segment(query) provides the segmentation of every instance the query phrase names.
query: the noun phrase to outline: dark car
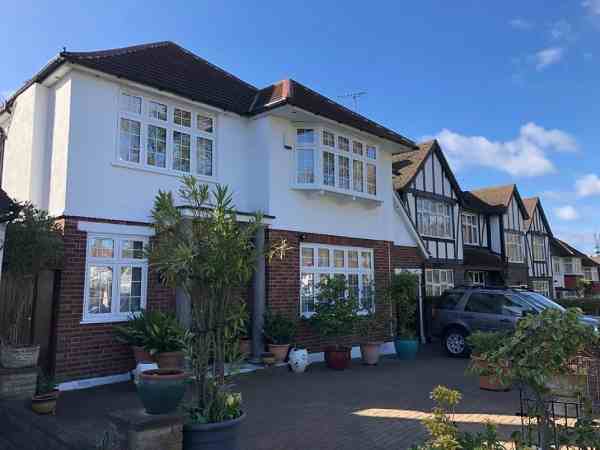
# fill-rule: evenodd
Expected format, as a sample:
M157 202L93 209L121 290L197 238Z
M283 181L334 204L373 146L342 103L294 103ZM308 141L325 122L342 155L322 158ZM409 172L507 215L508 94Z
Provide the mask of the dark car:
M564 311L563 307L540 294L523 289L479 287L466 287L447 290L437 301L434 310L432 324L432 335L441 338L444 349L451 356L467 356L470 351L466 342L466 337L474 331L510 331L514 329L518 320L526 314L537 314L545 309L552 308ZM581 321L597 329L599 321L589 316L583 316Z

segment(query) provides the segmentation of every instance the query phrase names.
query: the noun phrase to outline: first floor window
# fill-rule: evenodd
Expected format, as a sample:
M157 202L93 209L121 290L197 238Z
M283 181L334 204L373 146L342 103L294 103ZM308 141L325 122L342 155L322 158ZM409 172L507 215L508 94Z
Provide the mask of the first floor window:
M323 145L325 145L331 147L335 147L335 139L334 134L328 131L324 130L323 133Z
M331 246L315 244L302 244L300 254L300 314L305 315L310 315L315 312L315 306L318 302L319 292L319 284L332 277L345 280L347 288L346 296L357 299L361 311L371 311L374 307L374 292L373 251L369 249Z
M363 192L363 163L357 160L353 160L353 189L359 192Z
M140 161L140 156L141 126L139 121L132 120L124 118L120 118L120 129L119 152L120 159L124 161L139 163Z
M372 195L376 195L376 166L373 164L368 164L366 165L367 169L367 193L371 194Z
M104 321L125 320L132 314L140 311L145 308L148 265L144 251L147 238L137 237L89 234L88 239L86 257L86 270L84 308L84 321Z
M335 186L335 155L330 152L323 152L323 184L330 186Z
M545 238L542 236L533 236L533 256L535 261L545 261L545 250L544 252L545 244Z
M167 121L167 106L161 103L153 101L148 101L148 113L149 117L154 119L163 121Z
M583 269L584 275L584 279L587 281L598 281L598 273L596 268L590 267L584 267Z
M339 155L338 158L339 183L339 187L343 189L350 189L350 162L349 158Z
M130 113L139 114L141 113L142 98L138 96L125 93L121 93L121 109Z
M174 123L178 125L183 126L188 128L191 127L191 112L178 108L174 108Z
M534 291L543 295L547 297L550 297L549 286L549 284L547 280L533 280L532 285Z
M564 272L566 274L580 274L582 273L581 264L581 260L578 258L564 258L563 260Z
M454 288L454 278L452 269L425 269L426 289L426 296L440 296L448 289Z
M173 132L173 143L174 147L173 156L173 169L179 171L186 172L190 172L190 164L191 148L190 135L176 131Z
M474 286L481 286L485 285L485 272L481 271L469 271L467 272L466 273L466 278L469 283Z
M462 213L462 228L463 238L464 244L471 245L479 245L479 236L478 217L473 214Z
M297 150L297 183L302 184L309 184L314 183L314 149L307 149L301 148Z
M451 205L445 202L435 200L421 197L417 197L417 223L419 233L426 236L444 238L453 238L452 228L451 209Z
M165 128L152 125L148 125L147 161L148 165L164 168L166 167L166 142L167 136Z
M517 263L521 263L524 261L523 256L523 248L522 235L517 232L505 232L506 240L506 251L509 262Z
M213 176L213 141L209 139L198 137L196 142L197 154L197 173L201 175L209 176Z

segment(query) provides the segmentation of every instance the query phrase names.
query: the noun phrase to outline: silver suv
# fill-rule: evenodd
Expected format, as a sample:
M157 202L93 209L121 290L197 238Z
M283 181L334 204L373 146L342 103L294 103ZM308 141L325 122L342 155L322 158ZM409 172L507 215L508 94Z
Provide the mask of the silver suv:
M468 356L470 350L466 342L466 337L474 331L512 331L521 317L527 314L537 314L545 309L551 308L563 310L564 308L541 294L523 289L473 287L448 289L438 300L433 309L432 332L433 336L441 338L444 349L451 357ZM597 329L598 321L590 316L583 316L581 321Z

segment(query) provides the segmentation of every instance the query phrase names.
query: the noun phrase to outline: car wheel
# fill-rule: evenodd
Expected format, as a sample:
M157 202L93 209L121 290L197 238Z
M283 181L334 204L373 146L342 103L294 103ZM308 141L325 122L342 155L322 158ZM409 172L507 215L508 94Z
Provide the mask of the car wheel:
M456 328L452 328L446 332L443 340L444 348L448 355L454 357L464 357L468 356L469 351L468 346L466 342L466 338L467 334L464 330Z

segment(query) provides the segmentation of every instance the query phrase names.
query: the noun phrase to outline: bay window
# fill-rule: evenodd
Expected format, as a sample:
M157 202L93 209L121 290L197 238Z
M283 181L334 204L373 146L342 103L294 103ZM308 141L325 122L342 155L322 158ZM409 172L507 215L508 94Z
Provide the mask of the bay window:
M441 296L446 290L454 287L454 278L452 269L425 269L426 291L426 296Z
M417 197L417 223L419 233L424 236L451 239L453 238L452 225L452 220L451 216L452 206L448 203L440 201L421 197Z
M344 247L316 244L301 244L300 253L300 315L309 316L315 312L315 306L318 301L320 283L329 278L336 277L345 281L347 288L346 296L351 296L358 301L360 313L365 313L374 309L374 283L373 251L369 249L352 247Z
M523 237L521 233L517 232L505 231L506 243L506 251L507 257L509 262L514 263L520 263L524 262Z
M581 260L578 258L563 258L563 263L564 273L567 274L581 274L582 272Z
M295 169L294 183L296 187L314 187L352 195L358 194L363 197L375 197L377 193L377 170L376 166L377 154L377 147L346 136L340 135L326 129L304 128L296 128Z
M464 244L469 245L479 245L479 233L478 216L474 214L464 213L462 215L462 231Z
M122 92L119 104L119 136L117 154L117 163L152 171L177 175L184 174L193 174L202 179L214 179L216 173L214 123L214 119L210 114L194 112L192 108L184 108L139 95Z
M126 320L133 314L145 309L148 271L148 263L145 255L144 248L147 244L147 238L143 237L121 236L108 234L104 235L90 233L87 240L86 265L83 322L106 322Z

